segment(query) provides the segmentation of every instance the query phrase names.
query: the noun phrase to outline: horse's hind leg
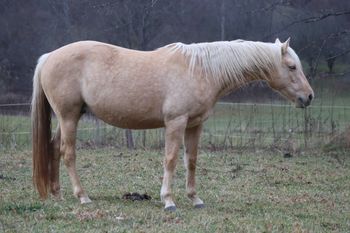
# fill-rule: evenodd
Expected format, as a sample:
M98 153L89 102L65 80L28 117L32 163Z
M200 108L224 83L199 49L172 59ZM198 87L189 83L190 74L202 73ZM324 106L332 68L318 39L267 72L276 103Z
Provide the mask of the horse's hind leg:
M184 161L187 173L186 180L186 188L187 196L189 197L193 204L195 208L200 208L204 207L203 201L196 195L195 184L195 174L197 157L198 145L202 128L202 125L201 125L186 129L185 134L185 150Z
M56 132L52 140L52 146L53 150L52 154L53 158L51 162L50 173L50 190L53 196L58 199L61 199L59 178L60 157L60 150L61 136L60 127L58 124Z
M61 154L63 155L63 159L68 171L69 175L73 188L73 192L76 197L80 199L81 204L87 203L91 202L91 201L83 189L80 182L76 169L76 152L75 154L76 136L77 126L79 118L75 119L64 119L60 121L61 129Z

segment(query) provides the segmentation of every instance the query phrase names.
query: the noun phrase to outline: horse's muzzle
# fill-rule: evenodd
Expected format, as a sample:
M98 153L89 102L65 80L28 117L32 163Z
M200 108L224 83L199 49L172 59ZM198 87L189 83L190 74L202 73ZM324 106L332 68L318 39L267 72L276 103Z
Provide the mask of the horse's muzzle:
M306 97L308 98L298 97L297 100L297 107L301 108L305 108L310 105L311 102L313 98L313 94L310 94Z

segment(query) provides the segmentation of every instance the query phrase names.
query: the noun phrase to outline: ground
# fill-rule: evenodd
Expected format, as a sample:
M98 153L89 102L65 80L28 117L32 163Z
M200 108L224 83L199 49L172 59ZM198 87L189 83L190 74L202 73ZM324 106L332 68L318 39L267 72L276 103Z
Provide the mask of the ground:
M61 177L64 200L59 202L52 200L40 201L37 194L33 189L31 178L31 152L10 152L2 153L0 163L0 232L350 232L350 156L343 154L333 156L312 152L305 152L290 158L284 158L283 154L275 151L252 151L248 152L230 151L214 152L201 150L197 173L197 187L199 195L205 201L206 209L194 209L185 196L183 163L179 161L174 187L174 193L178 209L175 213L165 212L159 198L162 174L162 151L129 151L110 148L108 149L78 150L78 170L85 188L94 202L83 206L73 197L69 180L65 169L62 165ZM137 201L126 200L121 197L128 192L146 193L153 198L151 200Z

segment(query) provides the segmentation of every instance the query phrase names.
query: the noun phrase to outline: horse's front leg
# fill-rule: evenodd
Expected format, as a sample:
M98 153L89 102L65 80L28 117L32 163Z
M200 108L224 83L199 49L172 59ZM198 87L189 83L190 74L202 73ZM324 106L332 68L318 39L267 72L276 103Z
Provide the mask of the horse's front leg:
M185 150L184 161L186 169L187 174L186 177L186 188L187 196L189 197L193 204L195 208L203 208L204 204L202 200L197 196L195 188L195 174L197 157L199 140L202 128L202 124L194 127L186 129L185 134Z
M164 168L164 172L163 181L161 189L161 198L165 205L165 210L170 211L175 211L176 207L171 193L171 187L176 165L178 154L179 149L184 137L184 132L186 127L187 121L187 117L181 116L166 122L165 135L165 149Z

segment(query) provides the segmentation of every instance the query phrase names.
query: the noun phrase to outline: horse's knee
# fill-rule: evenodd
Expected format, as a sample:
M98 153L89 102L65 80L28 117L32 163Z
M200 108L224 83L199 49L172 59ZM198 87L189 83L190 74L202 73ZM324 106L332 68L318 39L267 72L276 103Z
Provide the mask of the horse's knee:
M63 160L65 165L69 167L70 166L74 164L75 162L75 153L73 149L65 148L63 155L62 153L63 157Z
M174 170L176 166L176 162L177 160L175 156L171 156L173 157L167 158L165 159L164 164L166 168L166 169L170 170Z
M64 164L68 167L69 167L75 163L75 158L74 154L70 154L66 153L63 158Z
M69 144L62 142L60 148L60 154L62 157L65 165L69 167L71 165L75 162L75 151L73 147L67 145Z

